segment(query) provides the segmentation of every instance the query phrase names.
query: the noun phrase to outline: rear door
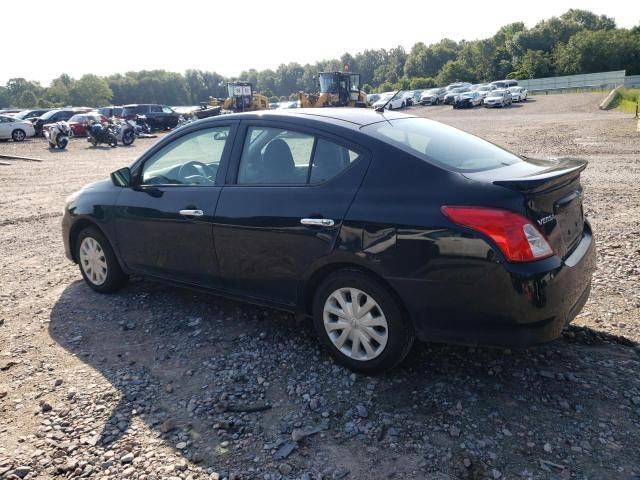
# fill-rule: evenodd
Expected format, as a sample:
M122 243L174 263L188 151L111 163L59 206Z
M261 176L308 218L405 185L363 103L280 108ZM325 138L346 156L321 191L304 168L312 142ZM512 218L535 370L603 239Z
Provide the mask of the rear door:
M274 121L244 122L238 135L226 187L222 191L216 212L214 230L214 239L223 286L231 292L290 305L296 302L300 279L312 264L332 252L345 215L365 174L370 157L366 150L343 139L306 130L297 126Z

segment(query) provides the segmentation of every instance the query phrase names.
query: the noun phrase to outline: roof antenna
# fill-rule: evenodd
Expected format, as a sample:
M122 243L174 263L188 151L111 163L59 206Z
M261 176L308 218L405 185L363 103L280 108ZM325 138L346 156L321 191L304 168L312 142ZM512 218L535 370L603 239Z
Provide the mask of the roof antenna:
M403 90L401 89L400 89L391 97L389 99L384 105L376 107L375 110L375 111L380 113L384 111L386 107L391 101L392 100Z

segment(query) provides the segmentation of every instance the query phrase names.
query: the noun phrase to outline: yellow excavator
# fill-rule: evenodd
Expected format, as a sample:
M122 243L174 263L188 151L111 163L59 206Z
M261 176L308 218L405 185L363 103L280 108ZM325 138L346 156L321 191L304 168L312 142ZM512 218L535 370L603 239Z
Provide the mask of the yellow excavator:
M209 97L209 106L214 107L219 107L223 110L231 111L235 113L240 112L244 112L260 110L265 110L269 108L268 97L254 92L252 84L248 82L241 81L227 82L228 97L225 99L220 99L213 97Z
M310 94L299 92L300 107L305 108L336 107L367 107L366 93L360 90L360 74L345 72L321 72L314 76L318 92Z

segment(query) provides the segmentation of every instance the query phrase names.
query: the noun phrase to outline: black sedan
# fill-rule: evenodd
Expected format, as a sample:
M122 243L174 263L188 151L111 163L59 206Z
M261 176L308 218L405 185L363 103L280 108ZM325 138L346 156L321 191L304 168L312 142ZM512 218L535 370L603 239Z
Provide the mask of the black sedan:
M322 342L337 359L352 369L369 372L394 367L407 355L415 338L456 343L518 346L537 344L555 339L586 303L595 266L595 250L591 229L583 214L580 175L587 163L571 159L543 161L519 157L472 135L430 120L389 112L380 113L363 109L302 109L226 115L198 121L179 129L158 142L129 167L115 171L108 180L91 184L67 198L63 220L63 234L67 257L78 264L85 281L95 292L113 292L123 285L131 273L295 312L311 319Z

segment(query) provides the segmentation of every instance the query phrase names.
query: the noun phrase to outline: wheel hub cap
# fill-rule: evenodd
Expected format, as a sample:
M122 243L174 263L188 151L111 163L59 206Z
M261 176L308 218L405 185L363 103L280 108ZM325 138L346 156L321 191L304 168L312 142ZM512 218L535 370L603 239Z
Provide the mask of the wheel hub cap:
M365 361L371 360L377 357L383 352L388 340L388 326L386 318L379 304L367 293L355 288L342 288L333 292L326 300L323 312L323 320L325 329L332 343L341 353L354 360Z
M85 237L80 246L80 259L81 267L90 282L96 285L101 285L105 282L107 275L107 264L104 252L99 242L91 237Z

